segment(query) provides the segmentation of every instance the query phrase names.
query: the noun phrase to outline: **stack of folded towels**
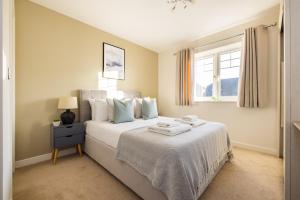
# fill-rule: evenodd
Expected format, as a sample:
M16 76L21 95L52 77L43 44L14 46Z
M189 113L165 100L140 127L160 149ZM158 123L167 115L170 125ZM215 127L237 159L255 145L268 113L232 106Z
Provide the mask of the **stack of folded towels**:
M171 136L173 136L189 131L194 127L202 125L206 123L207 122L199 118L195 115L187 115L183 117L175 119L175 122L159 122L156 124L149 127L148 128L149 131L166 135Z
M187 115L181 118L175 119L175 121L182 123L187 124L193 127L199 126L204 124L207 122L201 119L196 115Z
M152 132L159 133L164 135L173 136L186 132L191 130L191 125L178 123L174 122L158 122L157 124L149 127L148 130Z

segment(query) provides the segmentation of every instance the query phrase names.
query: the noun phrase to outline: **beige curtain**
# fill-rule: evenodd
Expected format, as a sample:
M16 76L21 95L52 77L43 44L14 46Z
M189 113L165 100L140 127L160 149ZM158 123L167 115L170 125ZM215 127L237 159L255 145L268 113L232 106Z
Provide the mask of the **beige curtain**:
M268 63L268 33L267 28L260 26L259 27L246 29L244 37L242 57L241 70L239 85L239 91L238 106L251 108L264 107L267 102L267 94L268 92L267 87L267 83L268 75L267 77Z
M191 71L191 64L192 62L191 57L191 53L190 49L184 49L176 53L177 58L176 63L176 104L178 105L182 105L187 106L192 104L192 100Z

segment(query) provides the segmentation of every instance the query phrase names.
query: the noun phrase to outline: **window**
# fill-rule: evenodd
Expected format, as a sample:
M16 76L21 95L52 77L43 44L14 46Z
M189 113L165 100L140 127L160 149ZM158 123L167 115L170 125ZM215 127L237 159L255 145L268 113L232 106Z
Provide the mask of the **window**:
M196 83L195 86L195 93L196 97L212 97L213 95L213 88L212 88L214 80L213 78L214 76L214 62L213 56L207 56L209 57L204 57L197 59L195 59L195 67L194 71Z
M194 54L194 101L236 101L237 97L238 87L238 83L240 70L241 54L241 43L235 43L233 44L206 51L198 52Z

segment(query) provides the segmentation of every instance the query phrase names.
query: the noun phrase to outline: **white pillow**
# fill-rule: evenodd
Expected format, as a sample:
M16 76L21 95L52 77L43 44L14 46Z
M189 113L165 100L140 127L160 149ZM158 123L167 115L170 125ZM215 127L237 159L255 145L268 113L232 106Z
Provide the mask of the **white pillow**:
M106 101L107 101L108 111L108 121L113 121L114 117L113 119L114 113L114 104L113 99L109 98L107 98Z
M142 117L142 100L144 99L148 101L150 101L150 97L146 97L142 98L135 98L134 105L134 110L135 118L137 119Z
M107 121L108 119L108 105L105 99L101 99L97 100L96 98L94 105L95 112L94 116L94 120L97 121Z
M88 99L91 109L91 116L92 120L95 120L95 101L96 99L91 98L89 99Z
M156 99L154 98L152 99L143 99L142 106L142 116L144 120L156 118L158 117L158 112Z
M107 121L108 117L108 107L107 103L105 99L88 99L89 103L90 103L91 111L92 120L99 121Z

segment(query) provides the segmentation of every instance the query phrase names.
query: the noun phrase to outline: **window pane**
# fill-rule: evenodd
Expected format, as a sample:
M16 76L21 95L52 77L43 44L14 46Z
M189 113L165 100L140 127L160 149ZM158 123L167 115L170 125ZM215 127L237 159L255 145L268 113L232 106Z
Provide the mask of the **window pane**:
M213 69L213 64L209 64L207 65L203 65L203 70L206 71L212 71Z
M221 87L220 85L221 92L220 96L237 96L238 83L240 70L240 56L241 52L239 51L235 51L233 52L223 54L219 56L222 57L222 55L229 55L230 59L227 61L222 61L221 57L220 59L220 81Z
M202 59L205 65L209 64L213 64L213 57L209 57L209 58Z
M232 65L230 65L230 60L226 61L221 61L220 64L220 68L228 68Z
M239 51L234 51L236 52L232 52L231 55L231 59L240 58L241 54L241 52Z
M211 55L210 57L202 58L197 58L196 62L195 63L195 70L194 75L195 73L195 86L194 91L195 97L210 97L212 96L213 86L213 58Z
M221 62L222 61L226 60L230 60L230 54L228 53L224 54L223 53L220 57Z
M235 60L231 60L231 66L234 67L239 67L240 65L240 59L233 59Z
M200 65L204 65L204 59L199 60L201 59L196 60L197 63L195 64Z

